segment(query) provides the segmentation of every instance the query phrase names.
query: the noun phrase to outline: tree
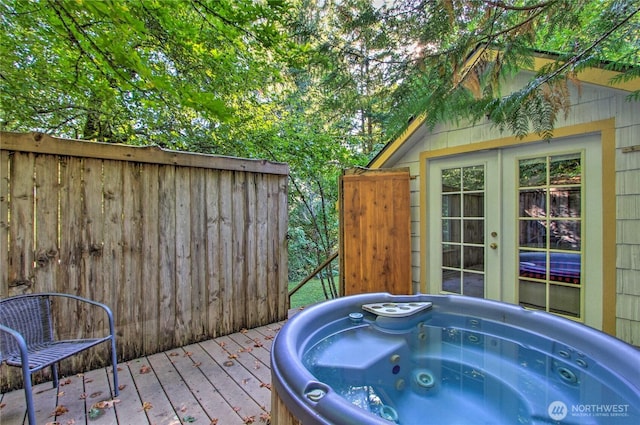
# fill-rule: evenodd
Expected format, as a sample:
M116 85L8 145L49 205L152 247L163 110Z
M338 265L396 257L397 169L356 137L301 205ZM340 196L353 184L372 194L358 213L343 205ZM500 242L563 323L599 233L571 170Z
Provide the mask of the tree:
M364 87L376 72L383 77L375 80L378 95L377 101L389 114L379 122L384 131L382 138L387 141L400 132L410 118L424 114L429 125L446 120L454 121L463 118L475 120L488 117L498 126L520 136L532 131L549 138L559 115L568 111L567 88L580 70L590 66L602 66L622 72L620 81L640 77L640 6L636 0L384 0L309 1L305 5L323 18L311 33L318 49L330 51L336 57L344 57L343 75L348 74L356 81L344 87L346 91L354 92L356 87ZM511 94L501 92L502 81L530 62L534 50L555 53L555 62L539 71L522 90ZM377 71L367 66L367 72L359 72L362 63L376 65ZM342 99L349 94L332 93L333 98ZM469 59L474 52L480 52L468 67ZM640 93L634 92L629 99L639 100ZM348 57L358 58L349 64ZM366 98L366 93L359 93L359 97ZM335 14L340 18L327 19ZM333 89L342 90L338 84Z
M36 130L93 140L145 144L151 143L185 149L207 140L221 122L233 121L234 113L238 108L257 107L255 92L278 81L283 64L296 51L288 44L280 17L287 10L283 1L255 2L251 1L173 0L152 1L142 0L112 1L18 0L1 3L0 94L4 107L0 119L5 130Z

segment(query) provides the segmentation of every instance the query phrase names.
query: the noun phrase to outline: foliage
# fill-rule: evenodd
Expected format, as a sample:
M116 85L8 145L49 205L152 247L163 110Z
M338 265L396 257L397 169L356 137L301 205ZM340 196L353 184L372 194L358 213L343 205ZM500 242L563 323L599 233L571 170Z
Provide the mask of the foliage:
M520 136L533 131L549 139L559 116L568 113L569 84L577 84L576 75L588 66L602 66L624 72L618 79L625 80L638 77L640 65L640 5L634 0L551 0L547 1L529 0L510 1L444 0L429 2L398 0L384 2L372 20L388 33L387 38L399 40L414 49L400 58L406 70L397 81L394 97L394 115L386 123L387 136L392 136L405 126L407 117L425 114L428 124L470 118L474 120L489 118L498 126ZM533 75L525 87L513 93L503 93L501 89L505 77L514 75L523 65L530 64L533 51L556 52L554 61ZM637 99L639 95L636 91L631 97ZM389 65L398 68L396 61Z
M1 33L0 68L2 72L1 100L4 106L1 118L6 130L39 130L67 136L103 141L159 145L187 149L198 140L206 139L219 122L231 121L235 110L255 104L254 93L278 80L284 62L290 59L289 47L283 34L280 15L287 10L283 1L274 0L266 2L195 0L164 0L160 1L136 0L118 1L19 0L1 3Z

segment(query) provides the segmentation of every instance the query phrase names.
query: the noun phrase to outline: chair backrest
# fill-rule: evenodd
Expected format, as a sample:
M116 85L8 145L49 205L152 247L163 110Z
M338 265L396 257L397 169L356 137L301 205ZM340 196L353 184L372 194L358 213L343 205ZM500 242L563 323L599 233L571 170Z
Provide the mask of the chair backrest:
M0 324L8 327L20 333L28 346L53 341L53 332L51 320L51 309L49 297L45 296L29 295L21 295L0 300ZM0 332L0 362L4 360L10 355L19 351L19 347L14 338L4 332Z

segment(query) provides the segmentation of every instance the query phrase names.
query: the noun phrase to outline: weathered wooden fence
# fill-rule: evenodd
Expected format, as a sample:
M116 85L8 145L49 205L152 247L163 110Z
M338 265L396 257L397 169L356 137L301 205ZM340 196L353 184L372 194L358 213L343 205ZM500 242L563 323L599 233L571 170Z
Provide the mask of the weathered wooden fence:
M125 360L284 319L288 309L287 286L287 165L264 161L166 151L155 147L135 147L59 139L40 134L3 133L0 138L0 297L29 292L61 292L77 294L103 302L111 307L116 317L118 357ZM83 312L62 309L56 313L64 325L58 330L61 335L100 332L105 326L104 320L83 316ZM106 359L106 348L66 365L67 371L101 365ZM12 386L18 376L3 366L1 388Z

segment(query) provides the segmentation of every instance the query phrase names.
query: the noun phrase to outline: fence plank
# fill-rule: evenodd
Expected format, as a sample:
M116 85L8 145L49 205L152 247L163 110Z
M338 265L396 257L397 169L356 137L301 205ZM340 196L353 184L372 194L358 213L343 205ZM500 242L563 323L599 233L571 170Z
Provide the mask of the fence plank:
M175 239L176 225L176 200L175 167L161 166L159 170L159 244L160 248L159 259L159 291L160 303L159 307L160 321L159 325L160 331L160 343L158 348L163 351L175 347L174 338L176 307L175 301L176 283L175 269L176 259L176 243Z
M233 304L234 294L232 261L233 257L232 248L233 243L232 222L232 216L233 212L232 207L231 196L220 196L219 201L220 226L219 243L219 254L221 275L220 276L220 288L222 307L220 312L221 318L221 334L226 334L231 333L234 325L233 320ZM233 173L228 171L222 171L220 177L220 193L227 194L232 194L232 181Z
M82 280L81 285L84 289L84 295L91 299L102 300L105 284L103 277L103 247L105 225L103 211L103 186L102 161L98 159L85 158L82 165L82 194L81 199L83 212L82 217L82 238L85 248L82 253ZM107 316L103 314L96 316L89 314L84 318L83 325L86 332L84 335L103 336L109 332ZM103 359L108 358L109 349L106 344L101 344L89 352L91 364L100 365Z
M269 293L268 271L269 257L268 259L269 245L268 237L269 221L268 208L266 208L268 200L268 191L265 189L269 179L264 175L260 175L256 177L258 184L256 199L256 247L257 251L256 266L256 293L257 305L262 307L256 308L257 319L260 324L268 323L269 315L267 310Z
M126 315L121 319L123 339L127 342L127 356L138 357L143 354L142 349L142 303L132 301L142 299L143 292L142 287L141 272L142 268L141 243L142 239L140 195L143 189L140 183L140 165L135 163L123 163L123 170L122 194L123 210L122 219L123 239L121 244L123 251L123 273L119 303L126 303L122 310Z
M10 156L8 151L0 150L0 264L4 265L0 269L0 297L7 297L9 294L9 275L8 271L9 257L8 246L5 242L8 238L9 184Z
M191 307L192 313L190 331L192 335L191 341L198 341L203 339L206 334L207 312L207 288L205 276L206 274L206 244L202 237L206 231L206 199L203 195L205 188L205 174L203 169L194 168L190 170L190 217L191 227L190 242L191 292Z
M147 353L154 352L159 345L160 318L159 313L160 298L159 255L159 165L149 165L141 175L141 204L142 236L141 247L142 251L141 260L141 275L142 295L145 301L142 306L142 335L143 351Z
M241 328L246 326L245 313L246 308L252 308L246 304L246 270L245 266L246 262L246 242L245 221L246 211L245 194L246 188L245 173L235 172L232 186L232 238L233 242L232 247L232 253L233 257L232 270L234 277L232 282L233 290L232 310L233 312L233 329Z
M288 312L289 307L288 284L288 245L287 241L288 229L288 197L287 193L288 187L288 179L274 178L270 177L277 189L277 201L276 203L277 215L271 218L274 228L278 229L278 234L274 243L274 254L278 259L278 276L272 283L270 287L278 293L278 299L272 313L266 323L269 323L286 318L288 313L283 315L280 311L283 305ZM287 284L280 284L287 281Z
M244 300L258 300L257 283L257 226L256 217L258 208L256 204L257 199L255 174L246 173L245 189L246 209L245 219L246 247L245 269L246 273L245 291ZM244 328L248 328L256 326L259 322L258 317L258 310L255 306L257 303L243 307L246 310Z
M103 192L104 224L109 230L104 232L103 265L103 278L105 283L103 295L103 302L110 306L114 313L116 324L119 330L125 326L128 300L123 283L123 271L124 263L122 246L123 236L122 222L123 206L122 200L123 180L122 163L115 161L104 161L103 166L104 179ZM129 346L131 342L120 338L117 349L121 357L125 357Z
M220 182L220 171L208 171L207 174L205 196L207 220L206 236L207 258L206 282L207 288L207 329L213 338L218 336L221 322L220 317L222 309L222 305L220 285L221 281L220 246L220 221L219 204Z
M175 178L176 180L176 218L177 222L175 235L176 255L176 308L175 341L180 346L185 345L188 340L188 335L190 331L192 322L192 309L191 262L191 249L190 240L191 230L190 211L191 207L190 184L190 176L189 169L185 168L180 168L176 170Z
M36 223L58 223L58 170L58 158L47 155L37 155L35 159L35 166L34 181L36 193L35 219ZM38 286L33 291L42 292L55 292L57 283L55 279L59 256L58 243L58 227L49 225L35 227L36 237L35 255L36 261L34 272L34 279Z
M8 270L9 290L9 295L16 295L30 291L32 284L31 272L33 260L33 227L34 223L33 210L33 185L34 155L27 153L15 153L11 170L10 200L11 198L10 211L9 236L14 243L10 245Z

